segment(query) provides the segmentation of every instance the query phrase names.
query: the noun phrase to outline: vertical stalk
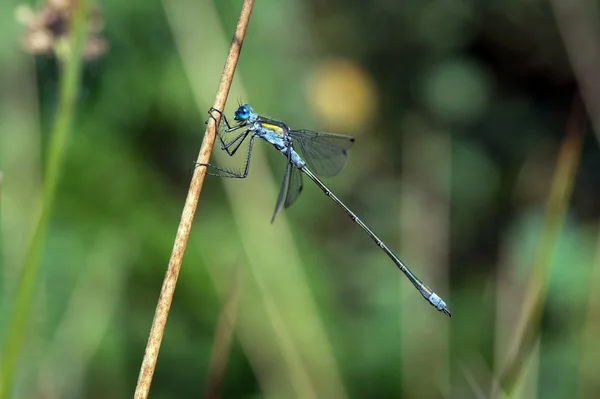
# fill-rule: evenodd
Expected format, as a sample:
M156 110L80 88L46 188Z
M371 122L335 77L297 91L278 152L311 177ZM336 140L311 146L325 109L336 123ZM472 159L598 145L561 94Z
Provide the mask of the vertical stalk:
M76 107L76 101L81 74L83 49L89 5L87 0L79 0L74 2L68 39L57 43L56 53L60 68L60 83L57 113L52 127L45 169L42 198L38 208L32 235L25 258L12 315L9 321L6 338L2 348L3 359L0 368L0 399L6 398L10 395L20 353L27 330L27 326L32 306L33 295L39 269L40 257L47 229L48 223L60 176L60 172L72 128Z

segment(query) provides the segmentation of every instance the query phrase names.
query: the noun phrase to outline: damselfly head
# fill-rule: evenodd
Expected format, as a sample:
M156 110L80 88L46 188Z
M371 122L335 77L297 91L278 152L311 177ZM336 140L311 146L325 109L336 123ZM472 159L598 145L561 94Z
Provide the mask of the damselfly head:
M237 121L247 121L250 117L253 112L252 108L247 104L246 104L239 106L239 108L235 111L234 115L234 119Z

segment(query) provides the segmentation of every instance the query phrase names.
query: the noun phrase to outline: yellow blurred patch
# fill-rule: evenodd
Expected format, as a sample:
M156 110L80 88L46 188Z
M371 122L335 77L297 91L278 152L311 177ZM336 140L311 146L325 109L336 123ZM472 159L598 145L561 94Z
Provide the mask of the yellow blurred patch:
M373 118L376 107L376 89L370 75L356 64L344 59L332 59L321 64L314 69L307 83L307 100L315 114L329 130L341 133L349 131L358 132Z

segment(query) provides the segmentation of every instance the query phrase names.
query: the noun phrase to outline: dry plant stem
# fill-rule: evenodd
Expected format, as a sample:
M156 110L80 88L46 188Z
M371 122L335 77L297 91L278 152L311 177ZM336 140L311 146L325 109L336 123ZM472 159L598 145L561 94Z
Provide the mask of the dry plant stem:
M223 374L226 367L229 356L233 334L234 326L237 318L241 287L241 281L240 268L236 267L232 270L230 282L224 303L219 318L215 335L204 398L207 399L216 399L220 396Z
M522 373L525 358L535 343L539 332L539 327L547 286L547 276L554 252L560 233L567 207L573 188L574 179L578 166L582 144L585 119L585 114L582 102L578 94L576 94L568 124L566 134L561 145L553 178L545 218L535 256L532 273L518 326L518 333L511 349L509 360L500 377L500 384L510 396L516 382Z
M134 397L138 398L146 398L148 395L165 327L177 280L190 232L193 219L206 173L206 167L197 167L194 172L183 210L181 220L176 235L174 245L166 274L161 290L139 376ZM255 0L244 0L240 15L213 105L215 109L223 110L230 88L253 6ZM208 122L197 161L204 164L209 162L216 136L216 123ZM216 113L217 124L221 117Z

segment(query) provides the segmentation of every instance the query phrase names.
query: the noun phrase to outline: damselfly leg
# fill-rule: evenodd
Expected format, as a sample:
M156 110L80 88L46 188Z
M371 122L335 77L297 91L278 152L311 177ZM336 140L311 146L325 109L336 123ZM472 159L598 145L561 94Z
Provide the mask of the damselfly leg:
M213 107L209 111L209 120L212 119L215 123L217 136L220 142L220 148L228 153L230 156L234 155L237 150L250 131L247 129L236 136L227 142L224 137L224 133L229 133L240 129L246 126L245 124L239 124L231 127L225 115L219 110ZM220 122L213 114L213 112L220 114ZM225 123L226 127L222 129L221 122ZM208 123L208 119L207 121L204 123Z
M246 129L227 142L222 134L229 133L245 127L245 124L239 124L231 127L225 115L219 110L213 107L209 111L209 120L212 118L216 125L216 134L219 140L221 150L225 151L229 156L233 156L237 151L247 136L251 133L251 129ZM237 172L229 169L210 164L199 163L195 162L196 166L206 166L222 173L215 173L207 170L207 174L218 177L239 178L246 178L248 174L251 155L254 139L254 135L250 139L246 161L241 174ZM226 126L226 128L222 128L221 124L213 114L213 112L220 114L220 119Z

